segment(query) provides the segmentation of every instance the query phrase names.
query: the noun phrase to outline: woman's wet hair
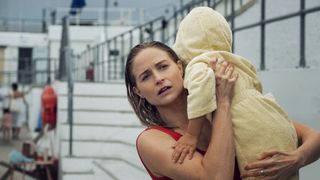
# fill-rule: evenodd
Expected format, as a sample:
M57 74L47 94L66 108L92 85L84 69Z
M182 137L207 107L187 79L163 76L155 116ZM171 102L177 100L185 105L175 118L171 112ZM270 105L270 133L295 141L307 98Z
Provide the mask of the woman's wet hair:
M133 88L136 87L136 82L134 77L132 73L132 64L134 60L135 57L143 50L149 48L156 48L165 51L172 60L176 63L179 61L179 58L175 52L168 46L163 43L157 41L153 41L151 42L145 42L137 45L131 49L127 58L125 69L125 82L127 90L127 94L128 100L133 108L141 123L147 126L166 126L165 122L162 119L156 107L152 105L144 98L142 98L134 92Z

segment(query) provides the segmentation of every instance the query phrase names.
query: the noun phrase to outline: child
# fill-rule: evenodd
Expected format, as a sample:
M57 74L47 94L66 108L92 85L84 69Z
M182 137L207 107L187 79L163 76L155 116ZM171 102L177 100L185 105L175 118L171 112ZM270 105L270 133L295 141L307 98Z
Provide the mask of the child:
M182 21L179 27L175 43L173 47L180 59L186 63L184 87L188 90L188 107L187 107L189 122L185 135L174 145L174 153L180 154L183 162L184 156L181 150L188 153L189 158L191 158L197 144L203 119L209 114L210 115L216 109L215 88L215 80L214 73L208 65L208 61L215 58L218 59L217 66L226 65L221 62L226 61L234 65L234 70L238 75L238 79L235 85L235 91L232 103L232 118L237 161L241 173L244 172L245 165L256 160L257 156L263 152L271 149L285 152L297 149L297 139L296 132L291 121L288 118L286 114L271 96L263 96L261 84L258 79L254 66L244 58L231 53L232 39L232 34L228 23L222 15L210 8L206 7L199 7L192 10ZM178 161L175 157L174 161Z
M4 108L3 111L3 119L2 124L3 138L4 140L9 141L11 140L12 132L12 116L10 112L9 108Z

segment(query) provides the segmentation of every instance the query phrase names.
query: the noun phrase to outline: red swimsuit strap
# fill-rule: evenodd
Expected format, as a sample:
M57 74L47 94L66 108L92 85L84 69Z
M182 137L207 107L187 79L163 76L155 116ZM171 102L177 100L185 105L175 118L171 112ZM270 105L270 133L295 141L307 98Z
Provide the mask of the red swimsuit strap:
M144 131L145 133L145 131L153 129L158 130L167 134L177 141L182 135L169 129L164 128L159 126L152 126L154 127L149 127L147 128L139 134L136 140L136 146L139 157L142 163L149 174L151 176L152 180L171 180L170 178L166 177L157 177L150 172L150 171L144 163L141 158L137 144L140 136Z

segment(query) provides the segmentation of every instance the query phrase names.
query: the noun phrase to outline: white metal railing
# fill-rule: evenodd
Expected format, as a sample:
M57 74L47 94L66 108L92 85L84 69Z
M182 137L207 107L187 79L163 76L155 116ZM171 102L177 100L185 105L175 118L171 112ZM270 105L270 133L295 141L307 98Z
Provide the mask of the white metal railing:
M70 24L77 25L97 25L95 26L104 25L113 25L111 26L123 25L134 26L132 25L142 24L144 21L144 9L128 8L86 8L81 9L75 9L78 13L74 16L70 16L69 21L70 19ZM69 8L58 8L54 9L49 9L46 11L51 13L47 14L47 18L51 19L50 24L57 24L61 25L62 24L61 20L63 16L68 15L71 9ZM52 17L48 17L49 14Z

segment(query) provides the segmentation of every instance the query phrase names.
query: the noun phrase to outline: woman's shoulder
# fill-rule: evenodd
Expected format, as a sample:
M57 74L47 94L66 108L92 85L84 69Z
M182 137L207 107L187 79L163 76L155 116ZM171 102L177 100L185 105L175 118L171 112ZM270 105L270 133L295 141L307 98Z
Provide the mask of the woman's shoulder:
M165 146L163 145L170 145L170 146L180 138L181 136L180 134L170 129L165 128L156 126L158 127L149 127L142 131L138 136L136 140L136 144L138 151L143 151L148 150L155 148L160 148Z
M172 145L177 141L167 132L174 132L172 130L160 127L150 127L148 128L147 128L139 134L136 141L136 145L137 151L142 162L144 166L145 166L151 177L155 177L160 176L160 173L156 173L162 170L163 170L161 166L159 166L159 164L163 165L168 163L171 162L170 159L172 152Z
M174 139L176 142L182 135L176 132L171 129L158 126L152 126L154 127L149 127L145 129L141 132L137 138L137 143L141 138L142 140L146 138L147 139L167 138Z

